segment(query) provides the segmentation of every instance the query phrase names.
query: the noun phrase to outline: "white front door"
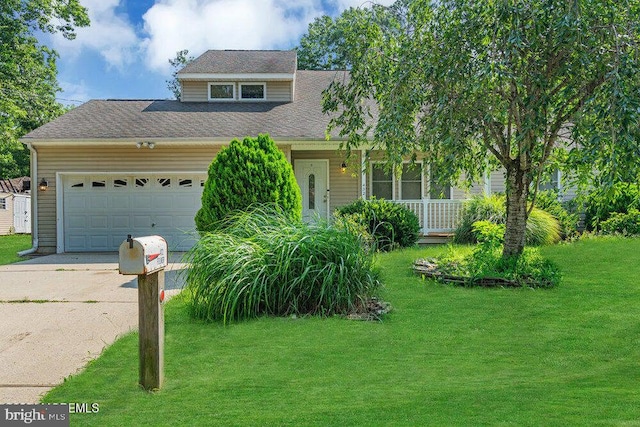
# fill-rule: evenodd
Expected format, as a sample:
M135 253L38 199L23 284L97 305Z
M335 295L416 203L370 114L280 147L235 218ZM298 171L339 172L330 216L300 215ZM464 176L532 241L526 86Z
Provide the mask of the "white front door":
M315 218L328 218L329 196L328 173L329 161L325 159L319 160L294 160L294 167L297 182L301 190L303 207L302 212L303 220L307 221L311 221Z

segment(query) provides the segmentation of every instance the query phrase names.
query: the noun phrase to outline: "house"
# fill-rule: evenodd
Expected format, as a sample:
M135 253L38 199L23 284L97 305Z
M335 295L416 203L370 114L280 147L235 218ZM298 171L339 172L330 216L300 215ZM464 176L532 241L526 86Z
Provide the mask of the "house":
M0 235L4 235L16 233L31 233L31 222L30 177L22 177L11 179L0 179Z
M462 199L469 195L460 188L436 189L430 185L427 164L421 170L406 168L399 181L373 161L365 171L362 152L356 150L345 165L345 153L338 150L340 141L336 133L326 140L328 116L321 112L322 91L336 78L344 78L346 72L297 70L296 51L206 51L177 74L183 90L181 100L91 100L26 135L22 140L32 152L32 181L46 183L33 193L33 249L42 252L115 251L128 234L137 235L160 234L166 238L171 250L186 250L195 242L194 221L210 161L232 139L268 132L292 164L303 197L304 217L315 215L327 217L338 207L361 197L376 196L396 200L414 210L424 224L424 233L450 229ZM472 193L504 189L500 175L472 188Z

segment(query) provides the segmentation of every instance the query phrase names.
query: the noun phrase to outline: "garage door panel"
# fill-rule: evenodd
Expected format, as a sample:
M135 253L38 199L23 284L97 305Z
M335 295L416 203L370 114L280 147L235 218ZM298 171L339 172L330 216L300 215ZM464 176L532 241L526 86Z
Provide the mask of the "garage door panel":
M113 215L111 218L111 224L112 228L117 229L121 229L125 228L126 229L131 228L131 226L130 215Z
M109 247L109 235L105 234L96 234L89 236L89 250L94 251L98 251L105 250L104 248Z
M86 207L86 200L82 195L83 193L79 194L75 193L76 197L72 198L68 202L65 202L65 208L66 208L68 212L73 212L75 210L84 210Z
M108 205L107 194L102 194L100 195L92 195L88 197L89 206L87 206L91 209L107 209Z
M84 215L72 214L67 214L66 219L68 223L68 227L65 228L69 230L78 229L84 229L88 226L90 218Z
M110 228L109 225L109 217L105 215L95 215L90 218L90 226L92 229L101 230L107 230Z
M156 196L152 198L152 207L157 210L170 209L174 208L174 199L171 195L161 194ZM175 206L178 207L177 203Z
M117 194L109 197L108 200L108 207L117 211L126 210L130 210L132 202L132 197L127 194L120 195L122 194Z
M201 175L137 174L136 175L92 176L82 176L64 177L63 215L65 251L115 251L129 233L135 236L157 234L162 236L167 240L170 250L186 250L193 246L196 240L194 217L200 207L202 188L199 184L205 177Z

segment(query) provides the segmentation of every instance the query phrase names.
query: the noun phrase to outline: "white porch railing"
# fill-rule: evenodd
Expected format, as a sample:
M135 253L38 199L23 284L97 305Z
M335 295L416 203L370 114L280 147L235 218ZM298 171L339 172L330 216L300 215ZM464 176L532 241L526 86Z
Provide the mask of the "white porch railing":
M417 215L422 226L422 234L426 236L430 233L444 233L453 232L456 228L461 215L464 200L422 199L424 200L394 200L393 202L404 206L413 212Z

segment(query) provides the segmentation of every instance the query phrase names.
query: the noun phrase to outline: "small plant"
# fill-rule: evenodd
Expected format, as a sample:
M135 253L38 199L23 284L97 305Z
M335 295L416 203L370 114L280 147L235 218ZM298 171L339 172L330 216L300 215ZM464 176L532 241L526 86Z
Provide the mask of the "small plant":
M377 249L384 251L392 250L398 247L408 247L414 245L417 241L420 229L419 219L413 212L398 204L382 199L373 197L369 200L360 199L337 209L335 217L349 218L348 221L363 225L375 242Z
M241 141L236 139L220 151L209 166L208 175L202 194L202 206L195 218L197 229L201 233L213 230L218 222L230 212L237 210L243 210L256 203L274 203L280 206L284 213L292 220L300 220L302 210L300 190L295 179L292 167L282 152L268 135L260 135L256 138L248 137Z
M219 320L226 322L263 315L294 315L317 314L321 315L348 314L365 307L378 285L377 274L373 266L373 254L367 250L360 237L343 228L338 228L323 222L312 224L291 221L288 215L276 206L257 206L247 212L237 212L215 226L218 231L204 234L187 256L190 267L186 276L186 292L190 301L190 311L194 317L210 321Z
M603 234L620 234L628 236L640 234L640 210L632 208L626 213L611 213L608 219L600 223L601 229Z

